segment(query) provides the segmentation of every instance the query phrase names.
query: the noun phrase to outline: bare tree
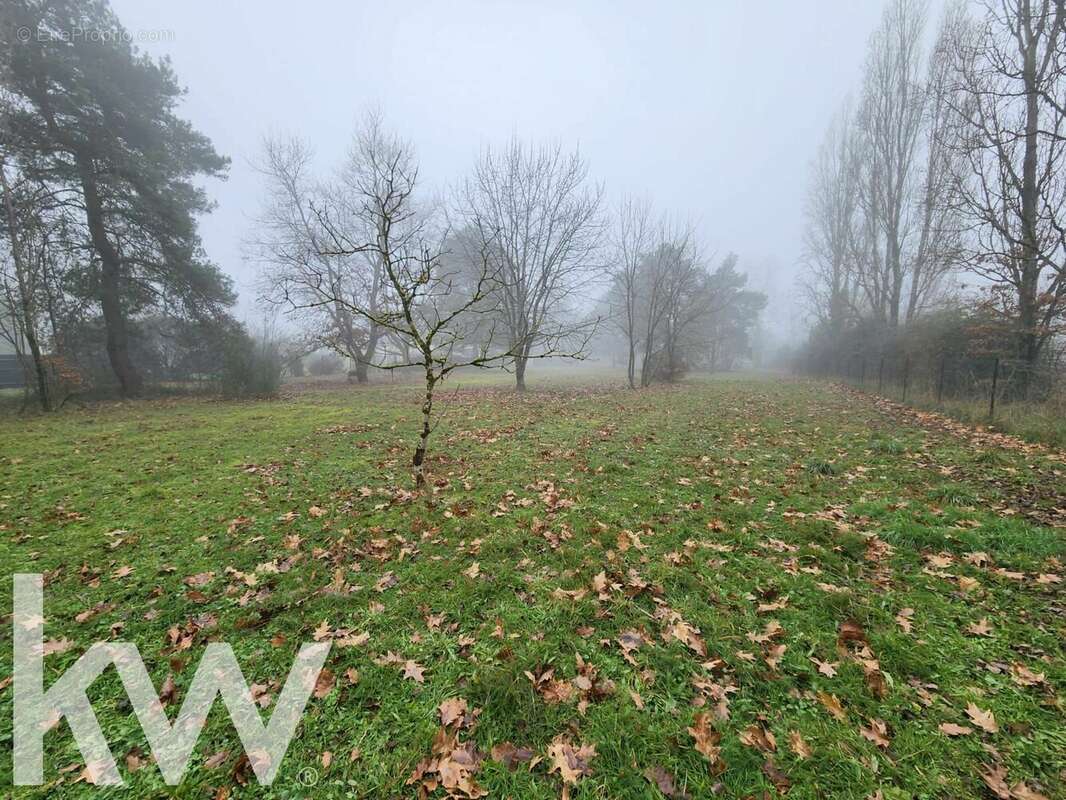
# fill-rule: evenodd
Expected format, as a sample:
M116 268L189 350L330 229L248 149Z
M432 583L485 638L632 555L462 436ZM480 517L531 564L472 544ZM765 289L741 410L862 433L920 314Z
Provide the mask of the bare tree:
M924 156L924 165L913 201L914 224L917 231L911 253L909 268L909 290L906 307L906 321L912 321L940 296L945 276L961 265L963 222L958 207L956 189L962 166L958 153L949 143L953 125L950 104L952 89L952 56L950 50L950 13L945 15L937 41L930 56L924 94L920 151Z
M16 173L4 160L0 153L0 190L2 194L3 238L7 239L7 251L0 259L0 307L7 314L0 314L0 335L7 339L23 362L32 366L32 378L36 385L38 401L45 412L54 409L54 401L44 343L47 284L50 273L48 260L53 257L51 238L51 224L46 216L49 193L47 188Z
M692 233L689 229L681 238L666 242L660 247L658 260L662 277L658 294L662 311L659 317L659 336L662 346L656 351L650 352L646 360L650 368L646 373L646 380L656 377L672 382L689 369L685 346L700 319L711 313L713 300L705 281L706 273Z
M349 226L344 235L351 240L371 238L364 219L353 206L362 202L358 187L363 174L370 168L367 155L379 149L383 135L380 119L372 114L355 136L344 168L333 185L322 185L313 178L311 149L298 139L266 139L263 160L259 168L267 180L267 198L258 220L256 237L250 244L251 252L263 262L264 298L287 307L298 319L310 339L310 350L323 345L353 360L355 379L362 384L368 381L367 366L374 362L383 331L378 325L350 311L353 304L377 311L382 300L383 271L380 259L370 250L346 254L326 254L319 247L326 234L312 207L316 203L337 209L333 224Z
M641 327L642 358L641 363L641 387L648 387L663 368L663 355L674 352L669 343L675 341L675 316L680 313L678 305L685 297L685 287L691 285L696 261L694 232L691 227L677 225L664 218L659 224L650 251L642 258L637 281L639 302L638 317Z
M640 279L642 262L647 256L652 233L649 201L627 197L621 201L615 219L612 244L613 256L611 276L612 285L608 297L611 308L610 319L625 339L627 348L627 378L630 388L636 388L636 357L641 338L639 328Z
M497 335L499 264L492 254L496 242L489 237L452 236L448 227L417 202L418 166L410 143L380 130L376 135L361 140L362 169L352 175L347 202L339 205L327 202L312 209L324 235L315 251L323 258L368 255L382 265L381 300L372 302L367 296L333 291L328 281L319 288L333 301L402 344L404 358L386 361L379 357L375 365L384 369L418 366L424 376L422 424L411 463L418 488L426 484L425 462L429 438L434 427L435 390L451 373L460 368L499 366L523 353L526 357L576 356L587 345L587 336L576 343L577 350L567 350L562 342L571 332L542 331L540 351L531 356L522 349L524 342ZM488 233L489 223L475 215L465 219L463 229ZM448 244L466 247L463 259L449 258ZM362 224L352 225L338 218L354 214ZM469 266L472 262L478 266L472 281Z
M969 221L968 267L997 287L1011 292L1018 356L1032 364L1055 333L1066 305L1066 177L1066 134L1062 95L1066 86L1066 5L1060 0L999 0L987 3L981 20L969 20L961 8L957 9L944 36L950 37L954 68L954 89L948 100L955 124L952 142L964 160L966 175L957 184L959 203Z
M500 321L508 337L508 350L512 351L517 390L524 391L526 366L530 357L547 355L552 344L586 336L590 321L576 321L571 304L586 287L595 270L602 229L600 214L602 188L589 185L587 164L578 151L564 153L560 145L529 146L515 138L501 150L486 149L460 193L463 212L481 238L480 250L492 261L492 286Z
M925 0L889 0L880 26L871 38L864 79L862 98L857 124L864 176L859 183L861 207L866 218L867 256L859 265L858 278L867 302L875 316L892 327L900 324L905 286L910 270L907 253L908 239L914 232L915 221L911 214L911 205L919 175L919 149L923 125L925 96L922 86L922 43L926 6Z
M845 105L831 123L811 167L811 175L804 212L806 220L803 259L806 273L803 283L811 313L835 336L839 336L855 313L856 276L854 270L858 215L858 192L859 168L853 146L852 113L849 105Z

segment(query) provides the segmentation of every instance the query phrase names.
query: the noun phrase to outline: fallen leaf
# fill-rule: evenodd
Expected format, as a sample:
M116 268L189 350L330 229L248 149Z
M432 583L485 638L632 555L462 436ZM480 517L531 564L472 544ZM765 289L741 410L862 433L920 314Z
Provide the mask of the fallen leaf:
M1005 767L999 764L992 766L984 765L980 774L983 780L990 790L1001 800L1010 800L1011 796L1011 792L1006 782L1007 771Z
M412 660L408 660L404 663L403 672L403 677L420 684L424 683L424 668L420 666Z
M335 676L331 670L325 668L319 673L314 690L314 696L319 699L326 697L331 692L335 685Z
M954 723L947 722L939 724L938 729L947 736L956 736L967 735L973 733L973 729L966 726L961 726Z
M991 635L992 628L987 617L983 617L979 622L971 624L967 628L967 632L973 635L987 637Z
M887 734L887 726L882 720L874 718L869 718L870 727L864 727L860 726L860 732L862 736L875 744L876 746L887 749L890 745L890 741Z
M751 725L740 734L739 738L742 744L750 747L754 747L768 753L776 751L776 741L772 733L759 725Z
M840 701L836 695L821 691L816 694L817 698L836 720L842 721L846 718L846 714Z
M454 697L446 700L440 704L439 711L442 725L447 727L453 724L457 721L461 721L468 710L467 701L459 697Z
M688 732L695 740L695 748L709 761L713 764L718 764L721 750L719 745L722 735L712 727L710 714L706 712L700 712L696 716L692 727L687 728Z
M547 751L547 756L551 763L549 773L558 771L565 784L576 785L581 777L591 774L589 763L596 755L595 745L582 745L576 750L564 737L560 736L555 738Z
M644 775L648 781L667 797L674 797L677 792L672 775L661 766L656 765L648 768L644 771Z
M802 759L808 758L814 753L808 744L801 735L799 731L793 730L789 732L789 747L796 756Z
M977 726L989 733L997 733L999 729L994 716L993 712L981 709L971 702L966 709L966 713Z

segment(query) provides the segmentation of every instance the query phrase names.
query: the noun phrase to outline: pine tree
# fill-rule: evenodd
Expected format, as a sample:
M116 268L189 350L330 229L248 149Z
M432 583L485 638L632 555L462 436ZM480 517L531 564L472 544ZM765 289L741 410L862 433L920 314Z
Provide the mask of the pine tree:
M138 395L142 381L128 353L129 316L165 302L168 307L199 315L218 313L234 299L229 279L205 258L197 230L197 216L212 209L206 194L192 182L199 176L224 177L229 160L217 153L209 139L175 114L183 93L169 62L139 53L105 0L6 0L1 79L10 96L5 138L23 166L79 204L90 254L88 285L106 324L108 358L124 396Z

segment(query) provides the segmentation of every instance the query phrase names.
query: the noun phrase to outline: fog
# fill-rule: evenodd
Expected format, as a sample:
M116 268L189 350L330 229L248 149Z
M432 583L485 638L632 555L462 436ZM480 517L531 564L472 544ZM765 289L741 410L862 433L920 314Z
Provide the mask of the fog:
M371 105L416 146L424 181L442 187L467 172L484 144L497 144L514 134L530 140L550 139L581 148L611 201L626 192L649 196L658 207L692 219L709 253L737 252L753 287L770 295L764 323L776 337L797 335L802 326L794 288L802 242L802 207L810 163L829 119L858 83L870 33L883 13L880 1L824 0L817 2L589 2L313 3L114 0L114 11L148 54L169 56L188 94L179 112L233 160L227 182L212 181L208 188L218 207L200 223L207 254L235 279L240 296L237 314L249 320L256 315L256 265L245 260L242 248L261 200L262 182L251 166L265 133L298 134L309 141L326 167L342 156L361 114Z

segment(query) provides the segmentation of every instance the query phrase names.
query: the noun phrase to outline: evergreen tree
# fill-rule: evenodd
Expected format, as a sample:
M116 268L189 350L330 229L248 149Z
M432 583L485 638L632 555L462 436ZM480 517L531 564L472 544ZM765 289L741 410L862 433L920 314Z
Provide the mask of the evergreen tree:
M209 211L212 204L193 180L199 176L224 176L229 161L215 151L209 139L175 114L183 92L167 59L156 61L138 51L105 0L5 0L0 80L10 96L4 135L23 169L33 171L80 207L89 255L85 285L99 304L106 325L108 358L124 396L138 394L142 380L129 356L128 323L130 315L165 304L169 309L199 316L218 314L234 300L229 279L205 258L197 231L196 215Z

